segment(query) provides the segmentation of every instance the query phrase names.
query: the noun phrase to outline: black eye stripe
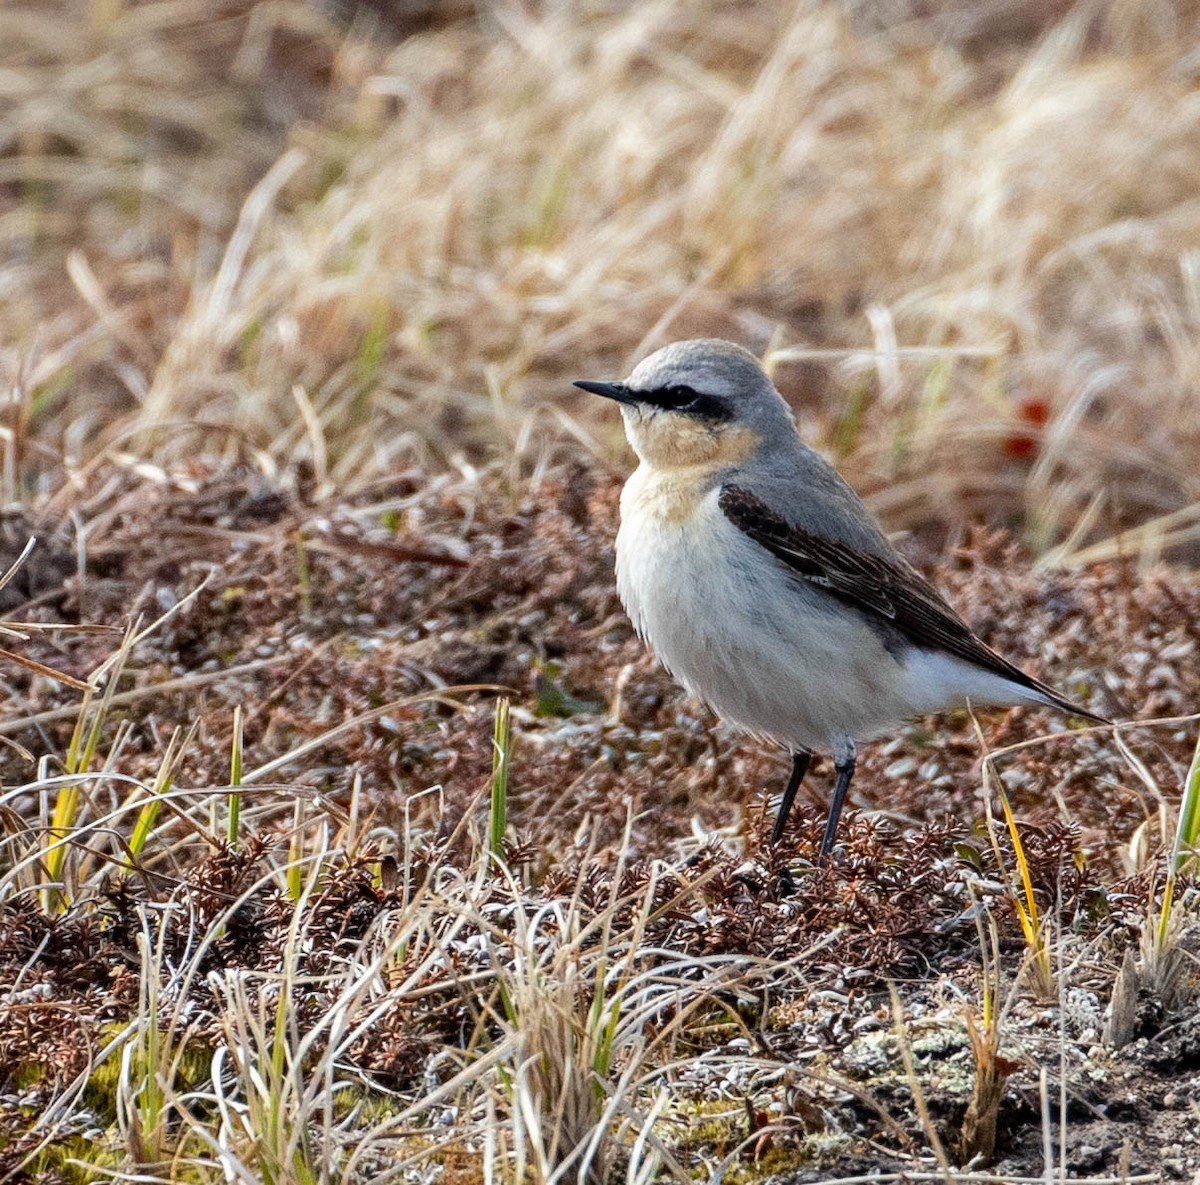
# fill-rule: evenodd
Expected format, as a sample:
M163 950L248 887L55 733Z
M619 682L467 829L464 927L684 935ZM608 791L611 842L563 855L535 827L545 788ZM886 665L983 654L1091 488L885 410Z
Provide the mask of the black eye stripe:
M686 385L675 385L651 391L634 393L638 401L667 410L676 411L703 419L722 421L732 418L732 410L725 400L715 396L703 394Z

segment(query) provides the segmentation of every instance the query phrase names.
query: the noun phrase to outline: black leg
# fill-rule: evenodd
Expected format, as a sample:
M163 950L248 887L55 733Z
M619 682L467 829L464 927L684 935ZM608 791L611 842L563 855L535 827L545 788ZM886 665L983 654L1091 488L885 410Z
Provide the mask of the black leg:
M822 859L828 857L833 848L837 828L849 787L855 771L855 753L852 746L848 751L837 755L835 759L836 782L828 820L821 846L820 853Z
M773 829L771 840L772 844L777 844L781 840L797 792L809 767L812 756L811 751L800 750L792 754L793 761L791 774L784 791Z

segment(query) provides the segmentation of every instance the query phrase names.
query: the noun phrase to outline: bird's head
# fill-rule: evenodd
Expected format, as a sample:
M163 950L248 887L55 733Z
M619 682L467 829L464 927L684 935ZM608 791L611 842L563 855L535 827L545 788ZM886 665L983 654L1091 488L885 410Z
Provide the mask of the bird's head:
M577 381L574 386L620 403L629 441L640 460L658 470L701 465L725 466L741 463L784 433L795 434L790 411L755 357L744 348L716 338L676 342L645 358L624 381Z

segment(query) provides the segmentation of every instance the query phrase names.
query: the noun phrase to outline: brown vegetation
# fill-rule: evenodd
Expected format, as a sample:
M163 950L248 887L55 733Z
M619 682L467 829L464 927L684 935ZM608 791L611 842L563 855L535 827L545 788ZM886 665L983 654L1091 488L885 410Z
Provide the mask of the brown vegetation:
M1191 3L826 3L467 4L65 1L0 11L0 339L9 395L0 408L0 626L0 976L0 1153L8 1179L377 1180L821 1179L872 1171L943 1174L981 1151L1002 1175L1194 1176L1193 889L1184 864L1168 925L1154 925L1200 688L1200 588L1181 564L1195 558L1200 436L1200 111L1193 93L1200 14ZM1033 671L1139 727L1046 734L1053 718L1030 712L924 721L864 753L840 861L814 861L830 771L817 764L783 845L763 840L784 759L719 727L646 656L621 611L610 574L622 453L615 419L571 391L570 378L620 373L651 345L703 332L735 337L764 355L812 443L826 449L987 641ZM492 703L510 694L515 728L506 784L495 787ZM487 855L489 791L508 798L503 860ZM1001 786L1020 837L986 823Z

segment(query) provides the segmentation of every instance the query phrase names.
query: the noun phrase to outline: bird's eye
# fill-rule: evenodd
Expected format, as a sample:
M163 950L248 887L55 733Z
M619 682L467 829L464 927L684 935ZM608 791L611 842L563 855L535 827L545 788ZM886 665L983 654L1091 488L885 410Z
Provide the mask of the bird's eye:
M695 409L700 397L696 391L689 386L677 385L665 389L660 392L660 406L671 410L686 411Z

